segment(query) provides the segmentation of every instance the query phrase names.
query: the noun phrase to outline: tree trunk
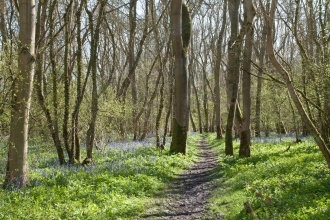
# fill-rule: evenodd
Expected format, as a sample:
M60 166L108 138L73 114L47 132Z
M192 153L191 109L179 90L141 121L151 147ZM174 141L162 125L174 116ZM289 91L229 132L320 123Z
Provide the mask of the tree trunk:
M272 0L271 6L270 13L266 13L261 0L258 0L261 6L264 14L264 18L267 25L267 50L269 58L272 64L282 77L288 89L290 96L298 111L304 124L306 124L319 148L323 155L326 161L329 168L330 168L330 152L327 146L320 133L314 124L311 120L306 112L292 83L292 81L286 69L280 64L276 58L274 53L273 42L272 31L273 27L274 17L277 1L276 0Z
M173 135L170 150L172 152L186 154L186 146L188 127L189 116L188 105L188 82L187 59L187 55L188 49L191 33L191 20L190 16L189 11L186 5L182 4L182 0L173 0L171 3L171 25L172 47L175 61L174 65L175 79L174 104L173 115ZM181 26L181 19L182 21L182 29Z
M91 112L89 126L86 137L86 144L87 156L83 163L90 163L92 160L92 156L93 146L95 135L95 129L98 110L98 102L97 79L97 64L98 44L99 40L100 28L101 23L103 14L103 10L107 2L103 0L100 5L99 12L96 25L95 30L93 24L93 16L91 11L87 10L88 15L89 19L89 25L91 30L92 36L91 46L90 51L91 56L90 60L91 64L92 82L92 95Z
M168 125L171 113L172 108L173 96L172 97L173 91L173 79L172 74L170 74L169 79L169 98L167 111L165 119L164 131L163 140L163 146L165 146L166 142L166 138L168 130Z
M197 132L196 124L195 123L191 112L188 114L190 115L190 119L193 130L193 132Z
M240 0L233 0L229 2L229 6L228 4L231 26L231 33L230 38L228 44L228 80L227 84L228 90L228 95L227 93L229 107L227 120L225 142L225 155L233 155L232 131L234 123L234 119L236 108L237 99L240 67L240 62L241 40L238 35L238 11L240 3Z
M148 123L150 116L152 108L152 106L153 102L156 97L159 84L162 77L162 73L160 70L158 77L156 81L155 87L150 99L147 106L147 110L145 119L143 129L142 136L141 134L140 140L144 140L147 134L148 130Z
M243 96L243 115L242 128L241 132L239 156L242 157L250 157L250 147L251 143L250 139L251 134L250 127L251 103L251 61L252 55L253 33L253 21L255 14L255 9L253 5L252 0L245 0L244 3L245 22L244 23L246 30L245 47L243 57L244 57L243 62L243 86L242 90Z
M84 89L82 87L83 68L82 63L83 65L82 56L82 49L81 28L81 14L83 9L84 3L84 1L81 1L77 12L76 13L76 18L77 34L76 38L77 38L77 79L76 97L75 106L72 115L72 134L71 151L74 155L74 159L79 163L81 162L80 139L79 134L79 118L80 108L83 98Z
M136 7L137 1L135 0L130 0L129 9L129 18L130 30L128 47L128 62L129 70L133 69L135 55L134 52L135 45L136 19ZM133 140L136 140L138 137L138 126L136 114L137 114L137 94L136 81L136 77L135 70L131 78L131 87L133 108L132 112L133 124L133 130L134 128L133 135Z
M198 91L196 87L194 74L193 73L192 65L194 61L195 55L193 43L194 43L193 37L192 36L191 45L191 56L190 63L191 69L189 74L190 80L190 84L192 85L195 96L196 101L196 105L198 114L198 125L200 134L202 134L203 133L202 122L201 108L199 99L198 95Z
M8 39L6 27L6 20L7 18L5 10L6 6L6 0L0 0L0 30L2 41L2 45L3 51L5 51L6 52L8 47L7 46L7 39Z
M59 160L61 165L66 163L64 153L60 139L58 131L54 125L55 123L51 114L49 107L47 106L44 94L43 77L44 79L44 52L42 51L46 44L44 35L46 34L45 24L46 18L47 1L39 3L38 7L38 11L36 31L36 42L39 42L36 48L36 68L35 72L36 78L36 85L35 83L39 103L46 117L47 123L48 128L50 132L56 148ZM52 17L56 2L51 5L51 7L49 10L49 17L52 18ZM53 30L53 24L51 21L50 26L50 36L52 36ZM53 58L52 50L53 52L53 45L51 42L50 51L50 57ZM57 86L52 89L57 91Z
M221 30L220 30L217 42L217 53L215 69L215 119L216 117L215 122L217 137L217 139L222 139L221 118L221 114L220 101L221 103L220 96L221 98L220 91L220 68L222 57L222 45L225 31L226 27L227 9L227 0L224 0L222 19Z
M35 9L36 5L34 0L19 0L19 20L20 30L19 32L18 71L13 83L13 93L11 106L11 111L10 134L8 143L9 147L7 169L5 180L3 187L8 189L13 188L22 188L26 186L28 181L28 165L27 161L28 141L28 126L33 80L35 59L34 55L35 51Z
M70 55L71 51L71 17L73 0L71 0L69 4L66 9L65 18L65 42L64 63L63 65L64 67L64 116L62 128L64 145L67 152L69 158L69 162L72 163L74 159L73 154L71 150L69 139L69 127L68 129L69 123L70 99L71 95L70 86L72 74L71 73L71 69L69 66L70 61L69 60Z
M209 132L209 117L208 100L208 96L206 80L206 71L204 65L206 66L206 57L203 66L203 101L204 117L204 130L205 132Z
M264 25L262 31L262 36L261 41L258 42L261 44L259 54L258 52L259 66L258 72L257 87L256 102L256 106L255 115L256 113L255 120L255 136L260 138L261 134L261 97L262 81L263 69L264 65L264 61L266 49L266 25Z

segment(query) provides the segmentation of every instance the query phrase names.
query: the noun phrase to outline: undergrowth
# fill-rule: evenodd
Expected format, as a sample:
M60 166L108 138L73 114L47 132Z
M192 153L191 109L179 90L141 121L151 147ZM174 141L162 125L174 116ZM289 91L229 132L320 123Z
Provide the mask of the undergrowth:
M219 155L218 160L219 162L217 167L214 171L214 182L216 186L211 199L207 207L208 216L212 219L291 219L320 219L318 220L330 219L330 172L321 153L313 141L307 139L297 145L292 138L285 138L279 141L261 141L257 140L253 141L251 148L251 158L238 158L239 141L234 141L235 156L225 156L224 151L225 146L223 141L215 139L215 135L209 134L207 138L210 144ZM242 204L246 202L250 203L255 215L247 214L245 206Z
M38 143L29 147L29 162L30 166L29 177L30 186L21 190L0 190L0 219L117 219L131 219L143 212L148 201L172 179L174 175L192 164L195 159L196 150L194 143L200 138L196 135L188 138L188 154L184 156L179 154L171 155L168 150L161 151L152 145L146 146L138 142L130 142L128 147L123 147L118 143L113 143L107 148L102 151L94 151L94 158L95 163L87 166L77 165L60 166L53 148ZM5 163L1 163L0 179L4 180L5 168ZM1 158L1 161L6 161L6 158Z

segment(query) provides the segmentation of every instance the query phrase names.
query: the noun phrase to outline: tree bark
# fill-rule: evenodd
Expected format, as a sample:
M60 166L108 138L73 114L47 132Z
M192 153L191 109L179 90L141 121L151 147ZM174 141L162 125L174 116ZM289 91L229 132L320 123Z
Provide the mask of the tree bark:
M194 78L192 75L192 80L191 80L193 88L195 94L197 109L198 113L199 129L200 134L204 133L203 132L202 120L200 103L198 95L198 91L195 84Z
M243 96L243 113L242 128L241 132L239 156L242 157L250 157L250 147L251 143L250 139L251 137L250 124L251 118L250 120L251 110L251 63L252 54L253 34L253 21L255 14L255 9L253 5L252 0L245 0L244 3L245 21L244 23L246 30L245 47L243 57L244 57L243 62L243 84L242 88Z
M219 33L219 34L217 42L217 53L215 69L215 97L215 123L216 127L217 139L222 139L221 118L221 114L220 101L221 103L220 96L221 98L220 89L220 68L222 57L222 45L225 31L226 27L227 9L227 0L224 0L221 29Z
M92 85L92 94L91 111L89 125L86 136L86 144L87 156L83 163L89 163L92 161L92 157L93 147L95 135L95 130L97 115L99 109L98 107L97 74L97 60L98 46L100 31L100 27L102 19L104 8L107 2L103 0L100 5L99 12L96 25L94 30L93 21L93 16L91 11L87 10L92 37L91 46L90 50L91 56L90 63L91 61Z
M264 63L266 48L266 28L265 23L262 29L262 34L261 41L259 41L260 45L261 45L260 48L258 55L259 63L258 73L257 86L256 103L255 118L255 135L256 137L260 137L261 135L261 98L262 84L262 80ZM269 6L267 6L265 7L269 8ZM270 4L268 3L267 3L268 5Z
M130 71L133 68L135 55L134 50L135 46L135 42L136 22L136 7L137 1L135 0L130 0L129 9L129 22L130 26L128 52L128 66ZM138 136L138 124L136 114L137 116L137 95L136 76L135 71L134 71L131 78L131 87L133 108L132 112L133 124L133 130L134 128L133 135L133 140L137 140Z
M228 81L227 85L228 89L227 93L229 107L227 120L225 142L225 155L233 155L232 131L233 129L236 107L238 92L239 75L240 65L241 40L238 35L238 11L240 3L240 0L234 0L229 2L229 6L228 4L231 26L231 33L230 38L228 44Z
M173 135L170 150L172 152L186 154L186 146L188 127L189 116L188 105L188 81L187 58L187 54L191 33L191 20L190 16L189 11L186 5L182 4L182 0L173 0L171 3L171 27L172 47L175 61L174 65L175 79L174 104L173 115ZM181 26L181 21L182 23L182 29Z
M10 134L8 143L9 147L7 169L5 180L4 187L8 189L13 188L22 188L26 186L28 181L28 165L27 161L28 141L28 125L33 83L35 59L35 10L36 5L34 0L19 0L19 22L20 28L19 33L18 72L13 83L13 93L11 106L11 111Z
M74 159L74 156L72 151L71 150L69 139L69 122L70 100L71 94L70 86L72 74L71 71L70 65L71 44L71 20L72 8L73 0L70 0L70 2L66 9L65 18L65 42L64 63L64 74L63 72L64 78L64 115L62 129L62 134L65 148L67 152L69 159L70 163L72 163Z

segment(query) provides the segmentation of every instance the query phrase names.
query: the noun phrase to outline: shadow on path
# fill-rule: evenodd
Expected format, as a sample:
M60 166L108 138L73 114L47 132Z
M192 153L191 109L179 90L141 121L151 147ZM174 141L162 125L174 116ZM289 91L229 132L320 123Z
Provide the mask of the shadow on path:
M170 186L166 192L166 199L157 202L146 215L140 217L140 219L175 219L179 220L192 219L207 219L203 217L203 212L206 204L210 196L212 189L211 178L212 180L212 170L217 166L216 158L211 149L207 144L205 139L203 138L200 143L201 152L200 155L200 160L193 166L178 176Z

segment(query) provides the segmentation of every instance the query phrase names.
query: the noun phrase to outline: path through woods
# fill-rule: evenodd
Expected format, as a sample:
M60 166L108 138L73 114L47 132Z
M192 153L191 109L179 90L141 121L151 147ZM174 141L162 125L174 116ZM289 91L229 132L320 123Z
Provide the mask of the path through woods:
M212 185L211 181L212 177L212 171L217 165L215 156L211 149L207 144L207 143L204 137L200 143L200 147L201 151L199 156L200 158L198 162L178 176L170 186L163 196L165 195L165 199L160 199L156 204L152 204L152 206L146 215L139 217L142 219L174 219L178 220L203 219L209 219L204 214L205 205L210 197L210 194L212 190ZM218 219L222 219L220 215Z

